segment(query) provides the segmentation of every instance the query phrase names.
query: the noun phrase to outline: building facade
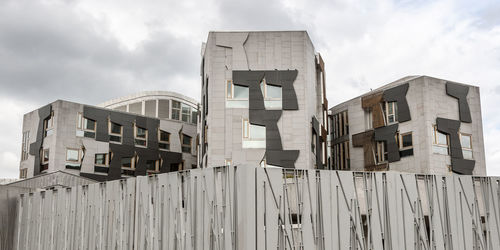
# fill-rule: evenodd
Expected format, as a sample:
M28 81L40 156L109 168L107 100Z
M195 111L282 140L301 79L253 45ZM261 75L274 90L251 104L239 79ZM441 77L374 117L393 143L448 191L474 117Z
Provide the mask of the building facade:
M348 101L335 106L330 111L331 151L330 168L340 170L366 171L379 170L391 170L405 172L433 174L446 174L452 172L460 174L486 175L482 122L479 91L478 87L425 76L406 77Z
M199 165L204 166L240 165L247 164L273 166L288 168L325 168L327 160L326 142L327 134L327 104L325 92L325 81L324 64L320 55L316 53L307 32L303 31L285 32L210 32L202 51L202 82L201 117L199 129L200 138Z
M23 123L23 139L20 169L20 178L32 177L44 173L53 172L61 170L100 181L116 179L124 177L134 176L196 168L196 121L191 118L196 115L196 107L191 100L186 101L178 97L169 99L164 96L141 94L139 99L128 105L127 112L92 106L59 100L25 115ZM141 106L142 113L134 113L136 107L135 103L146 104ZM189 117L186 111L185 106L189 106ZM150 103L155 103L154 108L150 108ZM128 98L122 98L122 102Z

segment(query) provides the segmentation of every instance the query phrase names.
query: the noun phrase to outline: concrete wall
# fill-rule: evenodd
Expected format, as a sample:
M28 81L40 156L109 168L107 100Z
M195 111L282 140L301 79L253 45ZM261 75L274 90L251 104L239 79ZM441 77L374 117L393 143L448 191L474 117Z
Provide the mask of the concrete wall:
M302 31L294 32L210 32L204 51L204 60L203 79L208 78L208 115L206 119L208 127L207 135L208 149L206 166L219 166L224 165L227 158L234 164L259 164L264 157L265 149L256 149L242 148L242 119L250 117L248 108L230 108L226 96L226 80L232 80L232 70L298 70L298 74L293 84L297 97L299 110L284 110L278 124L284 150L301 150L295 164L295 168L314 168L315 158L311 151L311 120L313 116L318 117L321 125L321 112L317 113L316 109L321 100L317 97L316 84L315 52L313 45L306 32ZM201 126L199 131L200 135L204 127Z
M32 249L41 247L45 249L293 249L460 249L495 249L500 243L500 232L497 218L500 205L498 196L500 179L495 177L452 176L407 174L392 172L379 173L320 170L301 170L287 171L283 169L243 166L239 167L210 168L134 178L71 188L45 191L22 195L19 201L18 226L13 238L15 245L13 249Z
M19 194L31 191L27 188L0 185L0 249L5 250L13 249L14 237L14 233L16 224L17 214L17 201Z

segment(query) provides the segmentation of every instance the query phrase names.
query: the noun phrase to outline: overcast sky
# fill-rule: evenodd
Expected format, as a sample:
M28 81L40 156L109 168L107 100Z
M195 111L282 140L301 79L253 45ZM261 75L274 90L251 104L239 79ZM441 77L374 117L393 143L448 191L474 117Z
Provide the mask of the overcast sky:
M17 177L20 158L23 114L55 100L61 99L89 104L97 104L109 99L145 90L167 90L180 92L197 99L200 95L199 76L201 43L206 40L209 30L307 30L317 51L321 53L326 64L327 88L329 104L334 105L407 75L427 75L480 86L488 175L500 175L500 1L422 1L303 0L204 0L200 1L178 0L84 0L0 0L0 132L0 177Z

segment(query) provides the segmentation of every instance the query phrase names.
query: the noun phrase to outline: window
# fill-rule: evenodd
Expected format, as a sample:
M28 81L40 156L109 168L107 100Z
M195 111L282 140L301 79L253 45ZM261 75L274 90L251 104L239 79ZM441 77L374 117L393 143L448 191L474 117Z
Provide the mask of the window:
M28 169L26 168L22 168L24 169L20 169L20 179L24 179L27 178L27 173Z
M376 154L375 156L377 164L385 163L386 161L388 152L387 151L387 146L385 141L378 141L380 142L376 142Z
M316 154L317 141L316 137L317 139L317 135L314 131L313 129L312 136L311 150L314 154L315 156Z
M196 111L192 111L191 119L191 123L193 124L197 124L197 120L198 112Z
M110 142L114 142L121 143L122 141L123 127L119 124L109 121L108 126L109 140Z
M135 163L136 157L123 157L121 160L121 173L122 175L135 176Z
M386 124L392 124L397 122L397 102L386 102L385 104L384 102L386 119Z
M266 146L266 128L267 127L258 125L250 124L248 120L249 119L244 118L242 121L242 136L243 138L242 143L242 147L245 148L265 148Z
M243 119L243 125L242 123L243 128L242 135L243 133L243 138L249 138L249 125L250 127L248 119Z
M402 151L403 150L409 149L413 147L412 144L412 132L408 132L410 133L406 133L399 135L399 147Z
M140 115L142 115L142 102L136 102L138 103L133 103L129 104L129 112L132 113Z
M185 122L191 122L191 107L185 104L183 104L181 105L182 115L182 121Z
M467 134L460 133L460 139L462 150L464 160L465 159L473 159L473 157L471 135Z
M48 164L50 152L49 153L49 149L43 149L42 156L42 164Z
M45 137L53 134L54 116L53 111L52 111L49 118L48 118L44 120L44 135Z
M136 126L135 127L134 135L135 141L135 145L146 147L147 147L147 138L148 132L146 129Z
M159 173L160 160L147 160L146 163L146 168L148 173Z
M333 128L333 133L334 139L336 139L344 136L349 134L348 114L348 110L344 110L346 111L343 111L333 115L333 123L334 121Z
M29 131L25 131L27 132L23 132L22 143L22 150L21 161L28 159L29 155Z
M169 107L169 100L158 100L158 117L160 118L164 118L168 119L170 118L169 115L170 112Z
M95 154L95 160L94 164L97 166L108 166L108 154L106 153L97 153L99 154Z
M65 165L67 169L80 169L81 167L81 162L82 154L83 152L79 149L74 149L68 148L66 151L66 161Z
M77 113L77 125L76 136L82 137L95 138L96 132L96 121L91 119L85 118L81 113Z
M170 150L170 133L167 132L162 130L159 130L158 136L160 137L158 138L159 144L159 149L166 150Z
M333 161L334 169L337 170L349 170L350 168L350 156L349 141L345 141L333 145Z
M182 152L187 153L191 153L191 146L192 138L190 136L183 134L182 135Z
M225 166L231 166L232 164L232 160L230 159L225 159Z
M229 99L240 100L248 100L249 92L249 88L244 86L236 85L233 84L232 80L228 80L226 84L226 96L229 101Z
M282 107L282 89L280 86L276 86L267 84L266 80L264 78L263 80L260 84L261 91L263 95L264 99L265 108L270 109L281 109Z
M176 120L180 120L180 115L181 103L177 101L173 100L172 101L172 118L170 119Z
M445 134L440 132L437 130L437 126L434 126L433 147L433 153L445 155L448 155L449 153L449 140L448 135Z
M365 115L365 129L368 130L373 129L373 116L372 109L368 109L364 111Z

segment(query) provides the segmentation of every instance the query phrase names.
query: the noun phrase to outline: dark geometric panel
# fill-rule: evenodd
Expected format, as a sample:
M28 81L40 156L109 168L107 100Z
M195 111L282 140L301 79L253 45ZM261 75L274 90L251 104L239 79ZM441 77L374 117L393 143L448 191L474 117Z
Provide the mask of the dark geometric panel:
M378 128L375 129L374 136L375 141L385 141L387 145L388 157L388 161L391 162L400 161L399 147L396 141L395 136L398 129L398 124L394 124L389 126Z
M459 105L459 113L460 121L468 123L471 123L471 116L469 106L467 100L467 96L469 91L469 87L450 82L446 82L446 92L448 95L458 99Z
M172 164L178 164L182 163L182 153L174 152L159 151L160 155L163 161L161 166L160 167L160 172L163 173L174 171L178 170L176 169L171 169Z
M51 116L52 111L52 107L50 104L43 107L38 110L39 123L37 129L36 137L36 141L35 142L30 144L29 154L35 156L34 165L34 176L39 174L40 172L40 167L41 159L40 152L42 148L44 137L44 120L45 120Z
M414 153L413 154L413 149L408 149L404 150L401 150L400 153L400 157L412 156Z
M411 117L409 107L406 99L406 95L409 87L409 83L405 83L405 84L400 85L390 89L385 90L383 94L383 99L388 102L397 102L398 120L399 122L403 122L411 120Z
M108 110L101 109L88 106L84 106L83 111L83 116L86 118L97 121L96 122L96 135L95 139L98 141L107 142L109 142L108 123L108 119L110 111Z
M458 133L461 125L460 121L453 120L442 118L437 118L436 120L437 130L442 133L448 134L450 143L450 154L452 167L452 171L456 173L463 174L471 175L475 165L475 161L471 160L463 159L463 155L460 141Z
M277 124L283 111L281 110L266 110L260 84L265 77L267 85L282 86L282 106L283 110L298 110L298 104L296 94L293 85L298 73L297 70L276 70L272 71L233 71L233 83L236 85L244 86L249 88L249 120L250 124L266 126L266 162L271 165L275 165L283 167L294 167L295 160L298 158L299 150L283 150L281 138Z

